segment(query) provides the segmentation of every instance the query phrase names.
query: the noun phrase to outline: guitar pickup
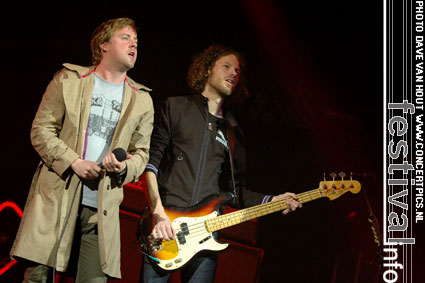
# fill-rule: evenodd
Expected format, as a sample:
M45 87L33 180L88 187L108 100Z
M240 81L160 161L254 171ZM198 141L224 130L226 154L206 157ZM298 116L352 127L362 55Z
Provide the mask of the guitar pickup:
M177 240L178 240L181 245L182 243L182 245L186 243L186 241L185 234L183 232L179 232L175 235L177 236Z
M186 239L185 236L189 234L189 230L187 224L188 223L182 223L180 226L181 231L176 234L178 240L180 244L184 244L186 243Z
M181 230L181 233L185 234L183 235L187 235L189 234L189 230L188 228L187 223L182 223L180 226Z

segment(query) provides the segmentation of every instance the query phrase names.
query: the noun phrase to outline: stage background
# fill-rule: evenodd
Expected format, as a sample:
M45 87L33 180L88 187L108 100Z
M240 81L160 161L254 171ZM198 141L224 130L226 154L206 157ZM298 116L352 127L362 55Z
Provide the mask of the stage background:
M139 56L135 67L128 76L154 89L151 94L156 106L167 97L187 94L186 73L193 55L214 43L229 45L241 51L248 61L248 86L252 95L234 111L246 135L249 161L249 184L253 190L273 194L289 191L297 193L317 188L325 172L355 172L357 178L362 178L363 192L357 195L347 194L333 202L323 199L307 204L300 210L287 216L276 214L260 219L257 246L265 251L260 273L260 282L374 282L378 270L377 249L368 220L369 213L365 200L366 194L378 219L382 222L382 44L382 1L303 1L249 0L243 1L153 1L79 2L18 2L17 6L2 9L9 17L3 20L4 34L0 37L2 92L2 157L3 187L0 191L0 201L13 200L23 209L33 172L39 160L29 141L30 127L42 95L48 83L65 62L83 65L91 65L89 42L93 29L103 20L125 16L133 18L139 27ZM7 262L8 246L13 239L19 219L8 212L0 214L2 240L2 263ZM6 274L11 278L20 270L15 267Z

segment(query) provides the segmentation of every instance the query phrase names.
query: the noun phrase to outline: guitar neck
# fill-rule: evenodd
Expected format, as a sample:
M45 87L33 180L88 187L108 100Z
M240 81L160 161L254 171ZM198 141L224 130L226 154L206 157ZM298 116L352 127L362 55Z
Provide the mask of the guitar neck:
M281 211L287 208L286 200L279 200L263 204L240 210L219 216L205 221L205 224L209 232L213 232L235 225L239 224L246 221L267 215L276 212ZM308 191L303 193L297 194L298 201L301 203L305 203L323 197L318 188L314 190Z

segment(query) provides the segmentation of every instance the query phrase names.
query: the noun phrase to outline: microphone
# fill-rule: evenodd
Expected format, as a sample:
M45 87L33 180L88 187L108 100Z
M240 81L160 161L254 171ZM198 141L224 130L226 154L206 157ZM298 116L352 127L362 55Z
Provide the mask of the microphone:
M118 161L120 162L125 160L127 155L126 151L122 148L115 148L112 152L115 156ZM101 161L98 165L100 168L104 169L103 164Z

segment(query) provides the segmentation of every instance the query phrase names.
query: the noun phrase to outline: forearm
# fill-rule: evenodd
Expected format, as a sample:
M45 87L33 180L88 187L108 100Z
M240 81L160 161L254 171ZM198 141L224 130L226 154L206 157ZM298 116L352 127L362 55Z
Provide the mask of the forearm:
M151 234L154 238L170 240L174 239L176 231L173 227L169 218L165 211L161 201L158 186L156 174L148 170L144 175L146 179L146 183L148 188L147 192L148 196L147 198L149 203L152 215L153 228Z
M148 171L145 173L146 179L146 183L148 188L147 192L149 205L151 210L152 214L157 214L161 215L166 212L164 212L164 208L160 197L157 179L155 172Z

